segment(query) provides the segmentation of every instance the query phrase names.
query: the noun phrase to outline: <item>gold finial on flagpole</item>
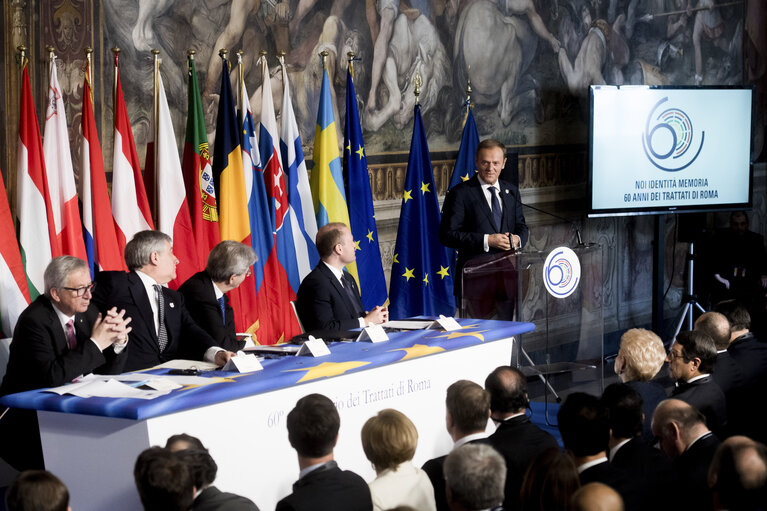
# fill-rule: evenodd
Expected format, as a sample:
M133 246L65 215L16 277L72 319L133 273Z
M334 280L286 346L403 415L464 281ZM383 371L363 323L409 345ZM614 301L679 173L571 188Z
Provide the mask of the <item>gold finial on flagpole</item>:
M244 73L243 58L244 52L241 48L235 53L237 54L238 74L238 82L240 90L240 94L238 94L238 99L237 103L240 111L243 111L242 96L243 96L242 91L244 87Z
M22 69L23 69L27 62L26 54L27 48L25 45L21 45L17 47L17 51L19 52L18 58L21 70Z
M353 80L354 76L353 61L354 61L355 53L351 51L350 50L347 54L348 65L349 71Z
M329 52L326 50L322 50L319 55L321 56L321 63L324 70L328 69L327 68L327 57L329 56Z
M225 48L223 48L219 50L219 56L226 62L227 68L227 72L231 72L231 65L228 59L227 54L228 56L228 50Z
M416 104L419 104L419 97L421 92L422 80L420 73L417 72L413 80L415 99L416 97Z

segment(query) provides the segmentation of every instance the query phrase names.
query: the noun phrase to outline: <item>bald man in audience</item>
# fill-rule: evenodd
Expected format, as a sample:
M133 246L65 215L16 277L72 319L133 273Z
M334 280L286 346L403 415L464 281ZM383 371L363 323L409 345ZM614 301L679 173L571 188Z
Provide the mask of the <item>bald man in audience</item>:
M575 511L624 511L623 500L618 492L609 486L605 484L597 482L593 482L585 485L578 489L573 496L573 506Z
M747 511L765 508L765 489L767 481L767 447L744 436L733 436L724 441L717 450L711 463L708 476L708 483L713 492L714 509L731 510L737 509Z
M677 477L678 495L682 495L687 509L712 509L712 496L707 484L708 470L715 452L720 442L707 426L703 414L690 404L678 399L669 399L664 401L657 407L652 420L652 432L658 439L662 451L672 458Z

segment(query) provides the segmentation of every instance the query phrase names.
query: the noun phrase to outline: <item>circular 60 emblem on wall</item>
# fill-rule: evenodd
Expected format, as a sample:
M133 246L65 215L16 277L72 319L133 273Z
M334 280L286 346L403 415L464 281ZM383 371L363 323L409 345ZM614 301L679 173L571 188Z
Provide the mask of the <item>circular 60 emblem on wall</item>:
M571 295L576 289L579 283L581 274L581 268L579 260L574 251L566 247L559 247L552 250L546 258L543 270L543 277L545 286L548 292L556 298L565 298Z

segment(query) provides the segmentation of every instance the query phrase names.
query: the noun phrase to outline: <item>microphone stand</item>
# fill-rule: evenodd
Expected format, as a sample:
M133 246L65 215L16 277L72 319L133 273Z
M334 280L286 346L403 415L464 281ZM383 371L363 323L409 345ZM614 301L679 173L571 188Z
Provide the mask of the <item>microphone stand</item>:
M570 219L550 212L527 204L523 203L523 206L539 212L544 214L564 221L572 225L575 229L578 246L585 246L582 240L581 233L576 222Z

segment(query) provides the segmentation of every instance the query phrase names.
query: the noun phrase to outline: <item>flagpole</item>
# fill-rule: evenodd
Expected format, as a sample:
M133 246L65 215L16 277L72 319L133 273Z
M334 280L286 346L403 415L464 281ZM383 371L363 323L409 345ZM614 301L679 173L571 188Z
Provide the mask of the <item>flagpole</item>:
M422 84L422 79L420 73L416 73L416 74L413 80L415 100L416 105L420 104L419 103L419 97L421 92L420 88Z
M239 88L238 101L238 106L240 111L243 112L244 117L244 110L242 102L242 93L244 85L244 75L243 58L244 52L241 48L235 53L237 54L238 70L238 84Z
M160 51L157 49L152 49L151 51L153 58L153 80L154 84L153 107L153 137L154 183L153 182L154 193L152 199L153 203L152 208L155 213L155 225L159 227L159 198L158 200L159 192L157 184L157 178L159 174L158 163L159 129L159 79Z
M49 45L45 47L48 52L49 66L48 79L49 84L51 79L52 73L52 67L56 57L54 52L55 50L54 46Z
M347 54L348 66L352 79L354 79L354 75L353 62L355 59L355 53L351 51L350 50Z
M465 92L466 94L465 107L465 111L463 116L462 127L465 126L466 121L468 117L468 114L471 108L471 95L472 91L470 78L467 79L467 84Z
M88 83L90 91L90 99L92 106L94 103L94 87L92 77L92 59L93 49L90 47L86 47L84 50L86 57L87 68L86 69L86 79Z
M327 71L327 63L326 61L329 54L328 50L324 50L320 52L321 60L321 62L323 70Z
M116 110L117 92L117 85L119 69L119 55L122 50L118 47L113 47L112 51L114 55L114 60L113 83L113 112L117 111Z

